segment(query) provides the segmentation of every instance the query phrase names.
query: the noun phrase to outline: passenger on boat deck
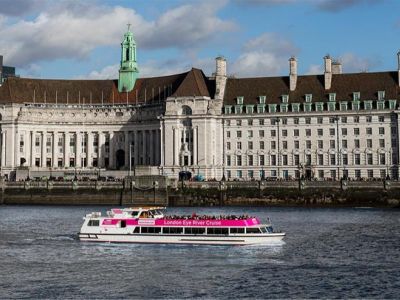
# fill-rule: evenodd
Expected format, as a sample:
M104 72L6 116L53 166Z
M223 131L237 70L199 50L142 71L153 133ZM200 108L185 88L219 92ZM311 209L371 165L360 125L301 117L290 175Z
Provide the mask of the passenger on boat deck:
M204 215L198 216L198 215L194 213L191 215L181 215L183 216L175 215L169 216L167 215L163 217L166 219L170 219L175 220L182 219L189 220L187 219L198 220L245 220L250 218L254 218L254 217L246 215L242 215L238 216L234 215L221 215L217 216L209 215Z

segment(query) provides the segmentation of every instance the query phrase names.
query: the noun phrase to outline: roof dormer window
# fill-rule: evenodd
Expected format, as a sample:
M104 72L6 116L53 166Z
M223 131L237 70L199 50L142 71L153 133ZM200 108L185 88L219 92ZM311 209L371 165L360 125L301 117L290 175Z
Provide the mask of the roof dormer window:
M329 101L332 102L336 101L336 93L329 93Z
M384 100L385 98L385 91L378 91L378 100Z
M282 103L288 103L289 97L289 95L282 95Z
M259 96L259 104L265 104L266 100L266 96Z
M353 92L353 101L359 101L360 99L360 92Z
M245 97L241 96L238 96L237 99L237 105L242 105L243 103L243 98Z
M306 102L312 102L312 94L306 94L305 97Z

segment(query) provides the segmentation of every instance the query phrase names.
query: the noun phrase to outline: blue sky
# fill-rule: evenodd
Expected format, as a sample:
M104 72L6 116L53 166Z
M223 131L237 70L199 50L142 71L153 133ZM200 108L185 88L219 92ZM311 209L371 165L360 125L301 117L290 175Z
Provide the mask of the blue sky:
M4 64L16 66L19 74L24 77L53 78L116 78L118 73L120 42L127 23L131 23L138 46L138 60L140 76L147 77L163 75L186 71L193 67L201 68L209 76L214 71L215 57L223 54L228 60L228 74L240 77L288 75L288 59L293 55L298 58L299 74L322 74L322 57L328 54L342 62L344 72L378 71L395 70L397 66L397 53L400 48L400 1L396 0L200 0L196 1L170 0L123 1L33 0L0 0L0 52L4 57Z

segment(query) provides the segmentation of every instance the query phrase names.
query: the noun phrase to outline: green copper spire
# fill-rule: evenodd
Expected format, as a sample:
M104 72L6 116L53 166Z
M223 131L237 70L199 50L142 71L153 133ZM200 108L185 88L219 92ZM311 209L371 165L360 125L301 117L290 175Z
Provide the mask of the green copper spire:
M120 64L119 75L118 88L119 92L128 92L134 89L135 82L138 77L139 72L137 67L136 56L136 44L134 39L133 34L130 30L130 24L128 24L128 31L124 34L124 38L121 44L121 60Z

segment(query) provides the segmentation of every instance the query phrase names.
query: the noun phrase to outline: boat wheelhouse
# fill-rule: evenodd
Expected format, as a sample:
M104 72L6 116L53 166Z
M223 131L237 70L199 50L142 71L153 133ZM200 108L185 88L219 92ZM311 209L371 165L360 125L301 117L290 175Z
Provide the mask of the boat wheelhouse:
M123 209L117 208L109 210L106 216L102 216L100 212L94 212L86 215L81 229L79 235L80 241L103 242L148 243L170 243L193 244L236 245L257 244L282 241L286 233L275 232L269 220L263 224L257 217L229 215L211 216L207 215L169 216L163 214L164 207L135 207Z

